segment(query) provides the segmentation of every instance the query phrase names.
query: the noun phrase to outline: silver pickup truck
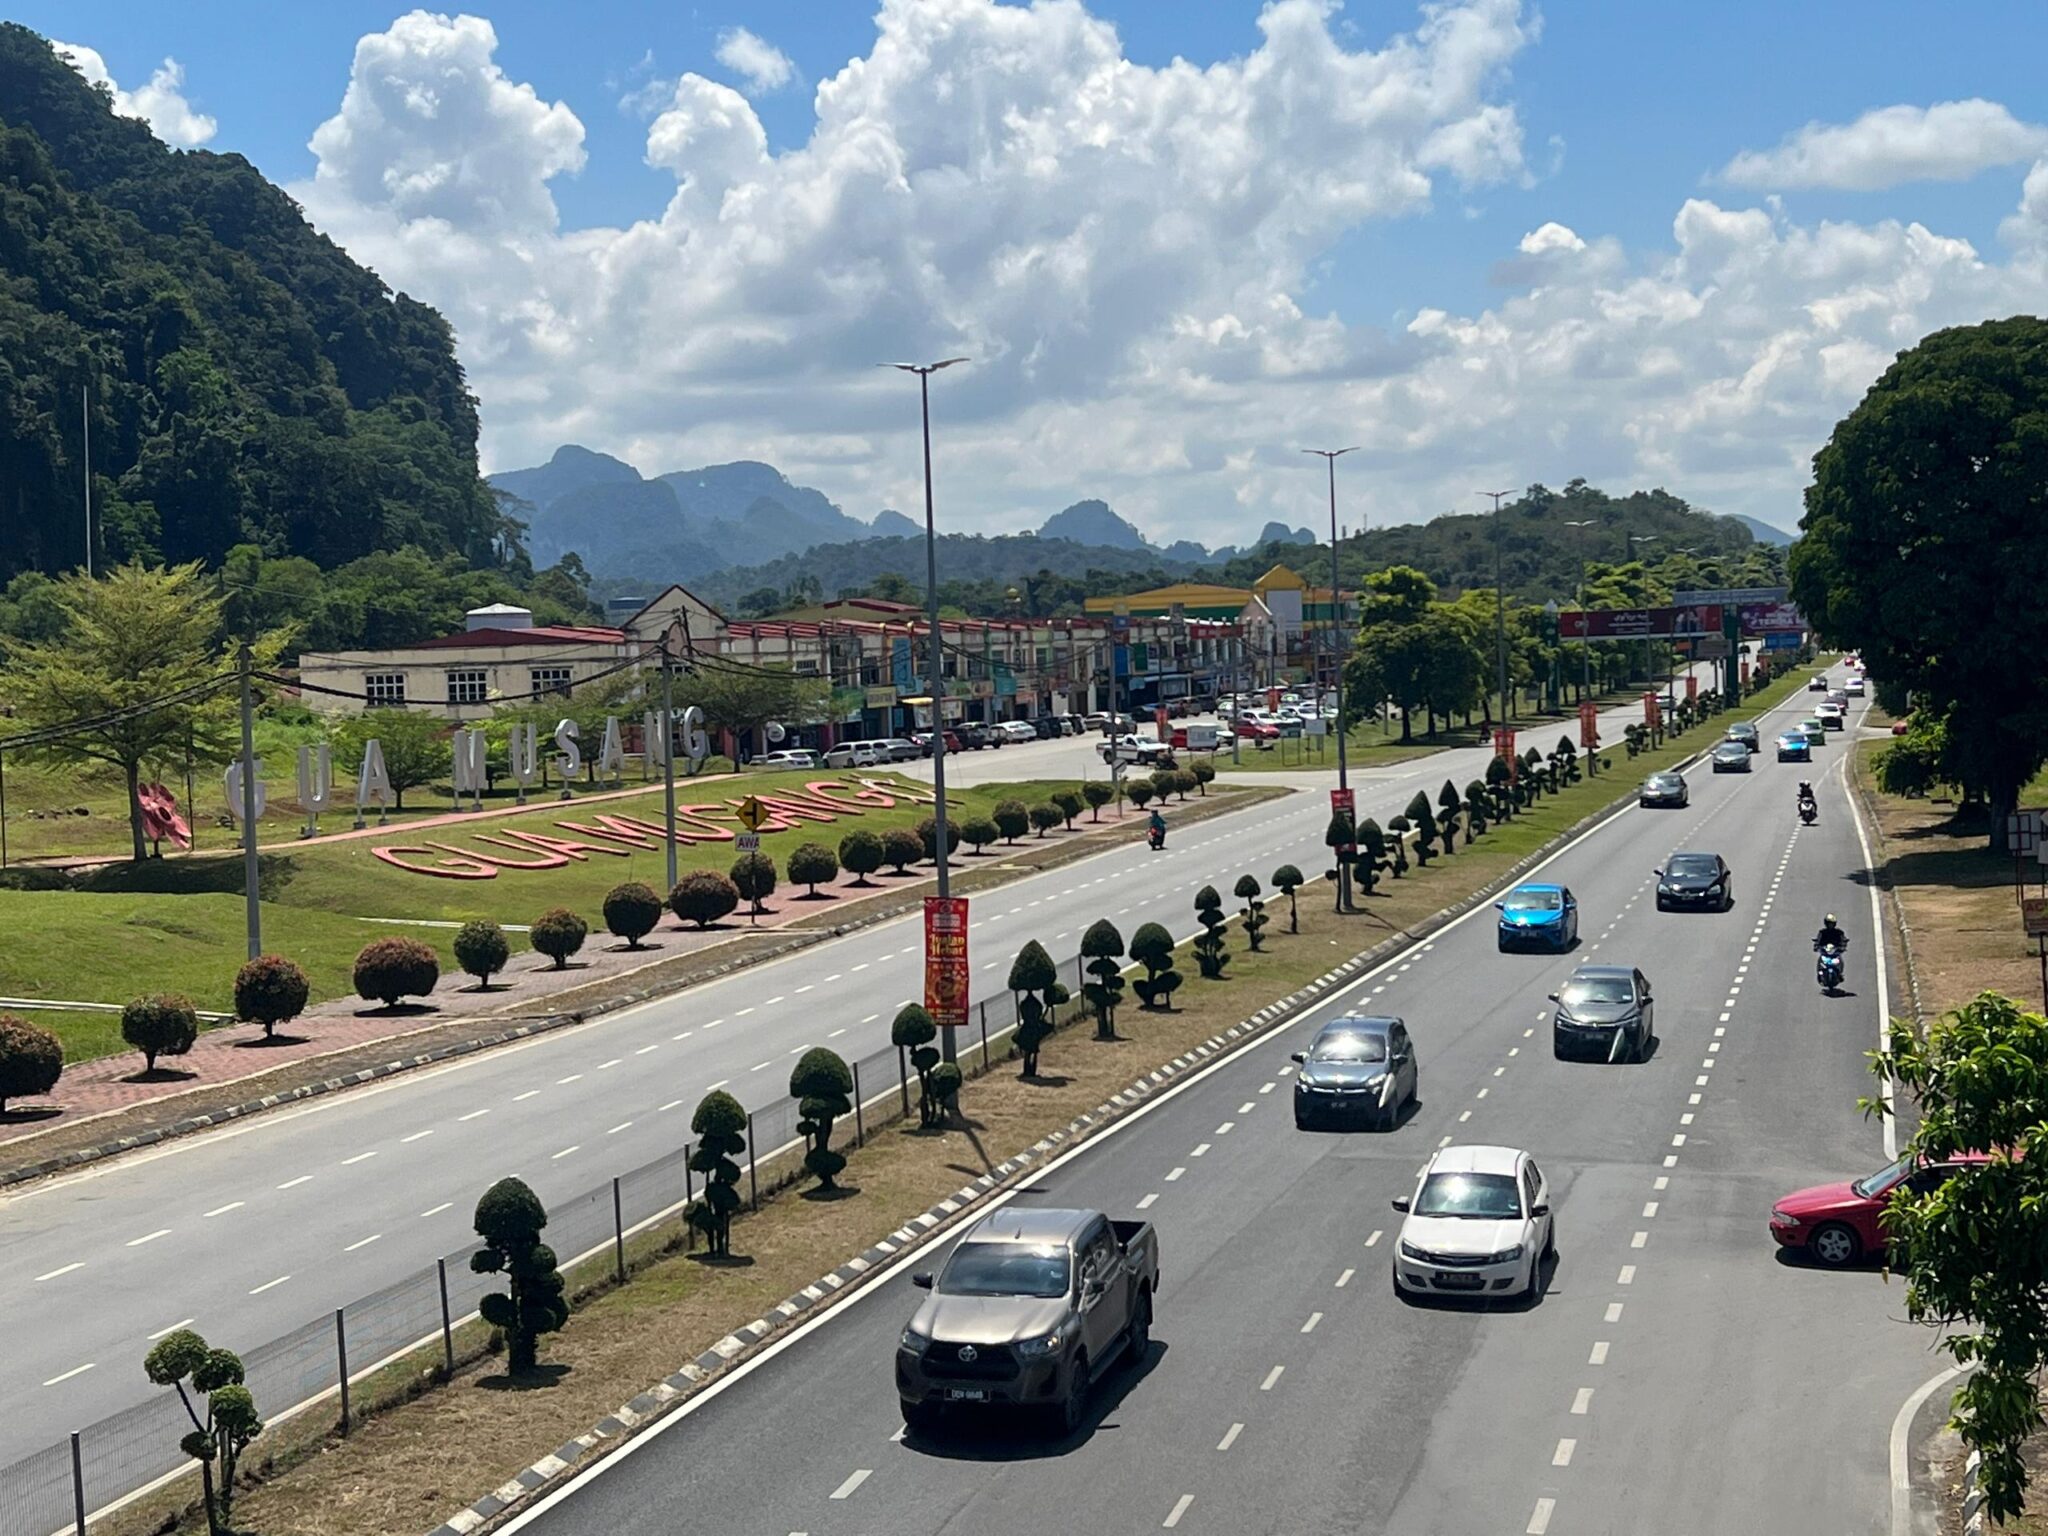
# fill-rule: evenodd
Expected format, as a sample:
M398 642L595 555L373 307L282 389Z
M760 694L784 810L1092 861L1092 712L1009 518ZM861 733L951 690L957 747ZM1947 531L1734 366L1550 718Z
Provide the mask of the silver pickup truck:
M914 1284L932 1291L901 1334L895 1368L903 1419L911 1429L931 1429L949 1407L1001 1404L1045 1409L1067 1434L1083 1422L1090 1386L1123 1354L1136 1364L1146 1356L1159 1272L1156 1232L1146 1221L1114 1221L1097 1211L1009 1207L983 1218L964 1235L939 1275L916 1274Z

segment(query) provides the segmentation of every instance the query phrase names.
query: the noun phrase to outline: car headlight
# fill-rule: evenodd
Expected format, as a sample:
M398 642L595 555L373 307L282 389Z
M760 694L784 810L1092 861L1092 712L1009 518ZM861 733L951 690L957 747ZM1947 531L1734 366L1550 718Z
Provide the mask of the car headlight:
M1488 1256L1484 1262L1491 1265L1503 1264L1518 1261L1521 1257L1524 1250L1522 1245L1517 1244L1507 1249L1496 1252Z
M918 1332L912 1327L905 1327L899 1336L899 1348L914 1353L921 1353L930 1342L929 1337Z
M1426 1261L1427 1254L1405 1240L1401 1240L1398 1245L1401 1255L1406 1258L1417 1261Z
M1058 1353L1064 1344L1064 1335L1056 1331L1050 1335L1019 1341L1015 1346L1020 1357L1027 1360L1045 1359Z
M1789 1230L1797 1228L1800 1224L1800 1218L1780 1210L1773 1210L1769 1219L1769 1224L1774 1228Z

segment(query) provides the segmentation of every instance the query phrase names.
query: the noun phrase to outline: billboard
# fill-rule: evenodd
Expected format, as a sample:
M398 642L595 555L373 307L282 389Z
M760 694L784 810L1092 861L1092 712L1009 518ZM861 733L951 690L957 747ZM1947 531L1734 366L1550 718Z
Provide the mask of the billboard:
M968 899L958 897L926 897L924 904L926 965L925 1006L934 1023L943 1028L966 1026L969 1008Z
M1562 610L1558 616L1561 640L1659 638L1716 634L1722 629L1723 616L1720 604L1605 610Z
M1746 634L1764 635L1803 632L1806 626L1802 615L1796 606L1788 602L1746 603L1739 605L1741 629Z

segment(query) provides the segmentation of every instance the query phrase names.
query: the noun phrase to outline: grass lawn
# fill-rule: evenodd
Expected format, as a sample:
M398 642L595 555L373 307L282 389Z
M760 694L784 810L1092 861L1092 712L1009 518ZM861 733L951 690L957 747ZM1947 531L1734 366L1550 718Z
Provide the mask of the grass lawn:
M1326 769L1334 773L1336 766L1336 745L1332 737L1282 739L1261 750L1247 740L1240 743L1238 760L1234 763L1229 752L1221 750L1210 759L1220 775L1286 771L1299 772ZM1454 745L1466 745L1476 741L1476 733L1447 733L1434 742L1419 741L1403 746L1396 737L1385 736L1374 726L1354 728L1346 740L1347 765L1354 768L1385 766L1428 755ZM1470 741L1458 739L1469 734Z

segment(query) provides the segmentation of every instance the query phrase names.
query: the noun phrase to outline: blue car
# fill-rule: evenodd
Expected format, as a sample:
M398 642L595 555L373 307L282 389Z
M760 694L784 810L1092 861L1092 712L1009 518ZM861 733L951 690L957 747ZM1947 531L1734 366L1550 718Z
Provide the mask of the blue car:
M1498 950L1503 951L1534 945L1558 951L1569 950L1578 938L1578 904L1567 887L1552 884L1522 884L1494 904L1500 914L1498 922Z
M1781 762L1793 761L1810 763L1813 759L1810 742L1803 731L1795 730L1778 735L1776 742L1776 761Z

